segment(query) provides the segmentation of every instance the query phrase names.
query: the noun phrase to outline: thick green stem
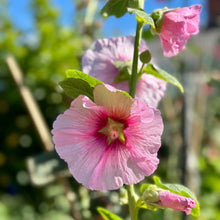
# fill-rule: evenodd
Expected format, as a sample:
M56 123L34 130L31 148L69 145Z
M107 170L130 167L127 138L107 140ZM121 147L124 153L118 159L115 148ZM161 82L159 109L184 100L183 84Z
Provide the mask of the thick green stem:
M131 219L132 220L137 220L137 214L136 203L134 191L134 186L132 185L126 185L126 187L128 195L129 211Z
M134 49L133 59L132 68L132 74L130 80L130 89L129 94L133 97L135 97L136 88L138 76L138 62L139 48L141 40L142 31L143 23L137 20L136 34L135 38Z
M138 62L139 48L141 40L143 24L144 23L140 22L137 18L137 23L135 39L134 48L133 60L132 67L132 72L129 85L130 89L129 88L129 93L134 99L135 95L138 77ZM134 186L132 185L126 185L127 193L128 195L129 211L131 219L132 220L137 220L138 214L138 210L136 207L136 202L134 190ZM143 8L144 4L144 0L139 0L139 7L142 8Z

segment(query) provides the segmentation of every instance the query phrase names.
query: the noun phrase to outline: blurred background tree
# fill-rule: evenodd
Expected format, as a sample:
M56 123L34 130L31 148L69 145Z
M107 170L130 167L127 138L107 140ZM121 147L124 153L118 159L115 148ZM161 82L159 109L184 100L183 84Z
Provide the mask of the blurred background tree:
M64 27L60 22L60 12L50 1L44 0L29 1L29 6L34 20L32 30L28 33L15 27L9 16L9 1L0 0L0 120L0 135L1 139L0 158L0 215L2 220L54 220L58 219L67 220L72 219L70 206L65 196L64 189L59 183L55 182L45 186L37 187L32 185L27 171L26 158L42 153L42 145L15 85L5 61L6 57L11 54L16 58L24 74L25 82L30 89L34 97L37 101L50 128L57 115L65 110L70 101L68 97L64 96L58 84L59 81L63 80L67 69L79 69L81 54L89 47L93 40L102 35L99 28L101 26L97 0L84 1L78 0L72 2L76 11L72 16L72 26ZM194 100L188 100L191 104L187 112L192 116L185 121L192 132L191 141L187 140L188 149L194 149L196 159L187 164L195 162L196 172L199 178L195 184L201 206L201 215L198 219L205 220L220 219L220 164L219 115L220 111L219 104L220 90L219 81L220 39L218 35L219 31L218 21L219 11L217 10L218 0L210 0L210 21L205 29L189 43L189 48L179 56L169 60L162 58L158 39L148 42L157 61L161 67L175 73L185 84L188 97L193 94ZM184 141L181 131L184 99L176 90L168 86L168 91L160 106L164 118L165 130L163 137L163 145L159 153L160 164L156 173L160 174L163 180L169 182L180 182L182 177L187 174L188 167L183 167L178 161L182 161L183 153L180 154ZM88 191L71 178L69 178L75 201L75 210L81 213L81 219L98 219L96 205L106 206L114 212L126 218L126 207L119 208L118 203L118 195L115 191L105 193ZM140 213L140 219L181 219L181 213L169 210L155 212L149 211ZM144 38L149 40L149 33L146 29L144 33ZM195 73L188 75L189 71Z

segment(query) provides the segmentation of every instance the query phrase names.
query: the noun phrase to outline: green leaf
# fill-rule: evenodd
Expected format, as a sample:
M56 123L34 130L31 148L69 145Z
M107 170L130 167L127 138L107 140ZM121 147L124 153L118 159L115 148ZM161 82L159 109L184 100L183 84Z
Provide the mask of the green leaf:
M107 17L108 17L112 15L118 18L123 16L127 11L128 3L129 5L129 0L109 0L102 9L101 12L102 16Z
M101 207L98 207L97 210L102 217L106 220L124 220L122 219L116 215L105 209Z
M88 97L93 101L93 91L94 87L98 84L103 84L102 82L89 75L77 70L67 70L66 74L67 78L67 79L61 82L60 81L60 85L63 89L66 94L74 99L76 98L80 95L84 95Z
M153 178L155 185L161 188L169 191L173 193L178 194L182 196L193 198L196 203L196 208L193 208L190 214L195 217L198 217L200 213L200 207L198 202L194 194L186 187L182 185L178 184L164 184L161 182L159 177L155 176Z
M60 85L63 89L65 93L69 96L74 99L78 97L80 95L84 95L91 99L93 101L94 99L93 94L93 90L94 88L90 86L87 82L81 79L78 79L71 78L64 80L59 83Z
M175 77L163 70L155 67L151 64L149 64L144 68L143 72L147 74L150 74L156 77L172 84L178 87L181 92L182 92L183 94L184 90L181 84Z
M103 84L104 83L100 81L93 77L78 70L67 70L66 73L67 78L81 79L82 80L87 82L90 86L94 88L95 86L95 85L99 84Z
M129 0L129 7L132 8L143 8L144 4L144 1L146 0Z
M154 29L155 29L155 26L154 21L151 16L144 11L145 10L139 9L129 8L127 9L129 13L134 13L137 17L137 19L141 22L148 24Z

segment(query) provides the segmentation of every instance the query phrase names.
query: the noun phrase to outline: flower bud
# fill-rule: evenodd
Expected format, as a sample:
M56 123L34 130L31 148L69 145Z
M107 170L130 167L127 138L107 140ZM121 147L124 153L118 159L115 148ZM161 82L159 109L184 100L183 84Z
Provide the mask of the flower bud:
M166 190L164 190L153 185L150 185L145 191L143 194L142 198L148 207L149 208L171 208L177 210L184 211L188 216L193 208L196 208L196 203L193 199L189 197L185 197L178 194L176 194Z
M147 50L143 51L140 55L140 58L141 62L145 64L150 62L151 60L151 54L149 50Z
M188 215L190 214L192 208L196 208L196 203L192 198L188 198L177 194L172 193L168 191L160 191L159 194L160 202L159 200L158 204L165 207L174 209L178 210L183 211Z

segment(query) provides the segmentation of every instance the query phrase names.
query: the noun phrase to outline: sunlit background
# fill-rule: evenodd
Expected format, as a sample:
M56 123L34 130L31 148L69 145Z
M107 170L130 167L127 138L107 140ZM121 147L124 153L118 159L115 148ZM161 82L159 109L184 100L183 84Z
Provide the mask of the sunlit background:
M55 153L46 153L46 147L51 147L51 142L43 143L44 138L51 137L49 132L56 117L68 107L71 100L64 95L58 83L65 78L65 70L70 69L80 69L81 56L96 38L135 34L135 16L128 14L119 19L112 17L105 19L101 17L100 10L107 1L86 0L0 0L0 220L64 220L101 219L95 209L99 206L103 206L126 219L128 211L126 206L119 204L119 193L123 198L124 192L91 192L80 185L70 176L64 164L57 158ZM165 182L186 184L198 197L201 208L201 214L198 220L220 220L220 99L220 5L218 0L145 0L145 10L150 13L157 8L167 7L172 8L188 6L194 4L202 4L201 25L199 35L193 36L188 43L186 49L177 56L169 59L163 57L158 38L152 38L147 26L144 30L143 37L152 51L153 56L158 65L178 78L184 86L185 90L184 96L174 87L169 84L166 93L159 106L164 120L165 130L162 138L163 144L159 152L160 163L156 172ZM30 91L40 110L45 121L45 132L42 138L36 128L40 121L34 123L31 117L33 110L30 102L25 103L20 93L22 87ZM177 211L167 209L156 211L141 211L140 220L144 219L173 220L186 219L185 215ZM11 72L7 63L9 56L13 56L17 62L24 78L24 83L17 85L13 79ZM153 178L149 177L142 182L151 182Z

